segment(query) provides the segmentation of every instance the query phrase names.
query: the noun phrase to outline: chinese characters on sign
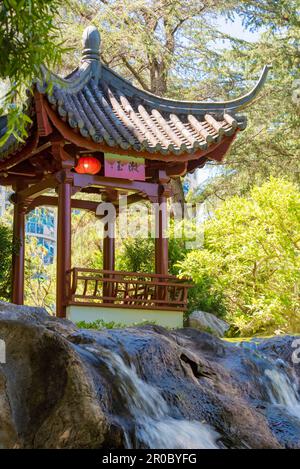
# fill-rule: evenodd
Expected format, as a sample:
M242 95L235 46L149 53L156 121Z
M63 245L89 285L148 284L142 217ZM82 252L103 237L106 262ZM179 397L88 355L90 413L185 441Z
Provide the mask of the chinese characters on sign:
M108 177L120 178L124 179L145 181L145 162L143 158L137 158L128 156L111 154L105 154L105 176Z

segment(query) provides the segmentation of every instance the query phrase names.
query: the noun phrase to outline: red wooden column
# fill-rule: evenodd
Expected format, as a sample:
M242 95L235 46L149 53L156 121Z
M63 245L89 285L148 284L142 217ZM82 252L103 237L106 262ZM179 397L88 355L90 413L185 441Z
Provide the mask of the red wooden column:
M106 232L106 236L103 236L103 270L115 271L115 220L111 220L113 221L103 223L103 232ZM104 281L103 286L103 296L107 296L109 297L113 296L113 283ZM111 275L107 275L108 279L113 277ZM104 274L104 278L107 276Z
M106 270L111 270L111 271L115 269L115 224L112 222L108 223L105 223L103 229L109 234L105 236L103 238L103 269Z
M12 266L12 302L16 304L20 305L24 304L24 273L25 251L25 218L26 208L22 203L17 203L14 205L13 228L13 243Z
M71 268L71 207L72 185L72 181L65 180L58 185L58 209L57 232L57 275L56 298L56 315L63 318L66 317L67 284L68 285L67 271Z
M155 272L158 274L168 275L168 248L167 225L167 198L164 196L159 196L159 202L158 209L156 213L156 219L155 242Z
M167 225L168 219L167 202L167 198L171 196L171 188L169 184L170 178L164 171L160 170L158 172L158 179L159 183L158 190L158 200L159 208L158 213L156 213L155 247L155 271L157 274L168 275L168 240Z
M159 171L159 180L160 184L158 188L158 210L156 214L155 246L155 273L167 276L168 274L168 220L167 199L171 194L171 189L168 184L169 180L168 176L163 171ZM157 298L166 301L168 300L168 287L164 286L157 287ZM164 282L166 279L162 279Z

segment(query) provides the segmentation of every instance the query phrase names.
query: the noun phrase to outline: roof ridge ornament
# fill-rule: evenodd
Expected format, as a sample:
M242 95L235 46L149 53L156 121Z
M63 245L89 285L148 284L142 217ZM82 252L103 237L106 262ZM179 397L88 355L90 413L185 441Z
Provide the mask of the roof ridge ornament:
M82 62L90 63L92 68L93 76L97 81L100 77L101 66L100 59L100 53L101 37L98 29L95 26L91 25L84 30L82 37Z

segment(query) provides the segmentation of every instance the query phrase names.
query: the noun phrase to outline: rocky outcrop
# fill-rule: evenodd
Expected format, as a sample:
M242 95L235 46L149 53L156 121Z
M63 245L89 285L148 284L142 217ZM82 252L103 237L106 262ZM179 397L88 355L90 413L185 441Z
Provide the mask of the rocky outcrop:
M285 405L278 406L270 394L270 378L265 374L266 370L282 371L282 363L277 364L280 353L280 347L266 345L269 341L263 341L258 344L237 346L193 329L169 331L157 326L146 326L115 330L91 331L77 329L72 323L49 316L44 310L0 303L0 338L6 341L7 362L0 365L0 448L108 448L172 446L177 449L179 443L169 429L184 431L186 445L192 447L264 448L300 447L300 421ZM286 362L285 376L292 378L292 374L299 371L297 367L292 368L292 362ZM283 340L287 351L293 338L288 336Z
M188 321L189 327L190 327L206 332L208 332L219 337L223 337L230 326L223 320L210 313L205 312L201 311L195 311L189 315Z

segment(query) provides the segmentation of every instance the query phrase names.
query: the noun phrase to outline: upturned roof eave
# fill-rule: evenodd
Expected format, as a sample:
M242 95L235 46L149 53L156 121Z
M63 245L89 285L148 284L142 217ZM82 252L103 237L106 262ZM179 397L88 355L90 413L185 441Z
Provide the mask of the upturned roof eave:
M143 103L164 112L180 114L202 114L211 112L220 113L226 111L235 113L241 111L252 103L259 93L265 83L271 65L265 65L263 69L260 77L255 85L249 92L242 96L233 100L209 102L205 101L197 101L177 100L161 97L144 90L140 89L111 69L100 63L101 70L99 74L99 79L119 90L126 92L127 96L134 96L137 101L140 99ZM89 64L85 63L81 65L65 78L59 76L42 67L42 72L45 79L48 78L43 84L37 83L39 91L45 92L47 88L47 81L55 85L74 92L78 90L86 84L89 80L93 78L92 67L94 65L91 61Z
M151 92L142 90L134 85L129 81L125 79L109 68L102 64L102 76L105 81L112 84L115 88L123 90L128 94L140 99L151 106L163 111L171 113L173 112L180 113L189 113L202 114L206 112L217 112L225 111L238 112L248 106L255 99L265 83L269 71L272 66L270 65L265 65L260 76L260 77L255 85L249 92L242 96L233 100L212 102L202 101L182 101L161 97L151 93Z

